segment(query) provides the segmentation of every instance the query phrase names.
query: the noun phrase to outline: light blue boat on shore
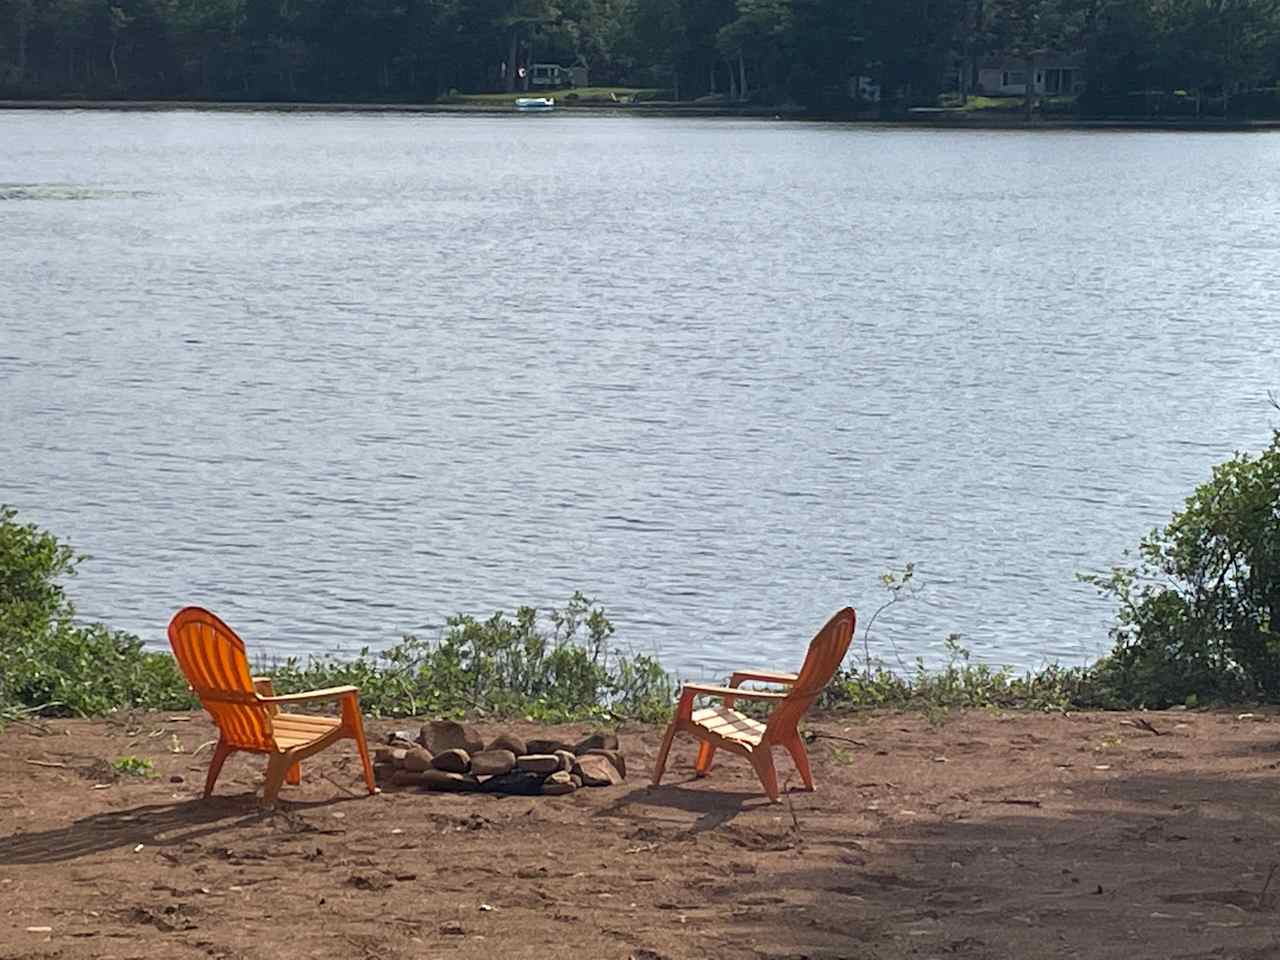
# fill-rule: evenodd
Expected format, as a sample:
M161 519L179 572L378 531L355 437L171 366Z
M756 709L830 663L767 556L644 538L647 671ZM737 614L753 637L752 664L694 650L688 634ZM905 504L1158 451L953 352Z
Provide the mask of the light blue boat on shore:
M515 109L520 112L548 112L554 110L555 106L555 102L554 98L544 97L524 97L515 99L514 104Z

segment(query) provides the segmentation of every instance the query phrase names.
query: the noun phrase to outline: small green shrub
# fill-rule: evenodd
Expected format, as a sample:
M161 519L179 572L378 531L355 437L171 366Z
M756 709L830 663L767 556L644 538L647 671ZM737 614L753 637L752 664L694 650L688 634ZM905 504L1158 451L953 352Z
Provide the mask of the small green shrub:
M194 704L171 656L145 651L139 638L95 623L83 624L76 619L74 606L63 590L62 581L73 575L81 557L51 534L29 524L17 523L15 509L0 505L0 721L34 713L87 716L98 715L119 707L144 706L159 709L183 709Z
M132 756L123 756L111 762L111 769L118 775L152 779L155 775L153 760Z
M1241 453L1213 469L1211 479L1197 488L1166 526L1154 530L1140 543L1136 564L1115 567L1107 574L1081 577L1118 602L1118 622L1112 633L1115 649L1095 667L1097 684L1110 701L1154 707L1211 701L1280 700L1280 432L1276 432L1269 447L1256 457Z
M850 665L841 668L820 697L819 706L825 709L874 708L919 709L937 723L952 708L1065 709L1069 706L1104 706L1091 668L1064 668L1056 664L1018 675L1012 669L971 662L971 654L961 643L958 633L945 638L946 665L940 669L929 669L919 657L911 667L898 658L899 670L891 670L882 660L872 657L871 629L884 613L899 604L909 602L926 588L917 577L915 563L907 562L901 570L890 569L879 580L889 597L865 619L860 652L851 644L850 659L863 658L861 667Z
M956 634L946 639L948 658L945 668L930 671L919 658L910 673L894 672L875 662L870 668L841 670L825 690L820 702L822 708L837 710L850 707L936 710L958 708L1063 709L1069 706L1102 705L1098 702L1089 668L1067 668L1051 665L1039 671L1016 675L1010 668L971 663L971 653L961 645Z

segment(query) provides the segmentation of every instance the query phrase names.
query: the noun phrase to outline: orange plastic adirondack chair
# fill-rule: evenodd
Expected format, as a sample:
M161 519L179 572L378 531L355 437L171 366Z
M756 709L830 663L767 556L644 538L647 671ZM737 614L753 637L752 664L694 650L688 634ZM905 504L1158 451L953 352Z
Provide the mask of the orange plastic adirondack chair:
M815 789L807 754L797 727L800 720L829 681L847 653L856 625L856 610L846 607L834 615L812 641L799 674L752 670L734 671L727 687L686 683L682 688L674 719L667 729L656 760L652 784L660 784L674 735L683 730L701 741L694 770L701 777L709 774L717 748L744 755L751 763L771 801L779 802L779 784L772 756L772 747L784 746L790 754L807 790ZM763 724L732 709L738 698L774 701L776 705ZM745 679L791 687L784 692L739 689ZM694 699L700 696L720 697L721 705L694 709Z
M219 617L199 607L187 607L176 613L167 631L174 654L196 695L221 731L207 774L204 796L209 797L228 754L238 750L269 755L262 804L273 806L284 781L297 786L301 779L300 761L345 738L355 739L370 795L377 792L363 727L357 687L345 686L275 697L270 679L251 677L243 641ZM341 702L341 718L280 712L281 705L329 700Z

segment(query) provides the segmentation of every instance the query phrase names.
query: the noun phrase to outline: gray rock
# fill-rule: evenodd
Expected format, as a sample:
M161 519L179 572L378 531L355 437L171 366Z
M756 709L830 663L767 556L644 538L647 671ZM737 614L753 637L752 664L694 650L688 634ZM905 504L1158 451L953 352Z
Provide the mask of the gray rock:
M432 768L433 762L432 754L424 748L418 746L407 752L403 762L403 768L410 771L421 772Z
M593 749L586 751L586 755L599 755L607 757L621 775L625 780L626 774L625 756L619 750L604 749Z
M390 759L393 764L398 767L403 767L408 754L408 749L404 748L392 748L390 754Z
M519 769L532 773L540 774L545 776L555 772L560 769L560 758L553 754L532 754L520 756L516 760L516 765Z
M431 771L410 771L402 769L394 769L391 775L390 783L396 786L421 786L426 782L425 779Z
M601 731L597 731L589 735L572 747L571 751L576 755L582 755L597 749L617 751L620 746L618 738L615 734Z
M542 754L553 754L558 750L570 750L570 745L560 739L531 739L527 741L525 754L529 755Z
M590 787L609 786L621 783L623 779L608 757L597 754L588 754L579 757L573 772L582 778L584 785Z
M502 733L489 742L486 748L487 751L506 750L517 756L523 755L531 752L523 739L509 733Z
M484 748L483 739L474 728L450 720L433 720L422 726L418 739L434 756L449 750L463 750L469 754L482 752Z
M437 754L431 759L430 765L434 770L458 774L466 773L470 768L470 757L467 751L460 749L449 749Z
M559 770L547 777L543 784L542 791L543 795L561 795L571 793L577 789L570 774L564 770Z
M562 750L558 750L553 753L560 760L560 765L559 769L568 772L572 771L576 758L573 754L568 751Z
M393 764L386 763L374 764L374 768L375 781L378 783L383 783L392 782L396 769Z
M517 769L506 774L490 777L481 784L480 788L481 792L525 796L541 794L544 777L543 775L522 771Z
M505 749L489 749L471 756L471 772L477 776L492 776L505 774L511 771L515 764L516 756L512 751Z
M376 746L373 751L373 759L374 763L393 763L394 761L392 754L393 748L389 746Z
M466 774L433 769L416 775L422 778L419 783L423 788L436 791L459 792L477 789L479 785L475 778Z
M394 746L398 746L402 745L406 746L416 744L417 738L412 731L406 730L396 730L387 735L387 743Z

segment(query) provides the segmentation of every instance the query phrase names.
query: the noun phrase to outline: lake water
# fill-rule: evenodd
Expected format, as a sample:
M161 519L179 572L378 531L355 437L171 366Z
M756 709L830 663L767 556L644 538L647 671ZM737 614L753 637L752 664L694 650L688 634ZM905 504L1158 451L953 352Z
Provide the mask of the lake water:
M447 614L560 603L578 588L604 601L625 647L658 654L684 676L712 676L735 664L793 665L826 615L849 602L868 618L885 597L880 574L913 559L924 591L881 616L872 637L874 655L935 661L952 631L982 659L1021 667L1089 659L1106 649L1110 607L1073 577L1113 563L1234 449L1262 447L1278 419L1265 394L1280 387L1280 135L1092 132L987 132L628 117L52 112L0 112L0 499L92 555L71 587L82 612L162 645L168 617L187 602L218 610L259 651L306 653L385 646L409 630L434 637Z

